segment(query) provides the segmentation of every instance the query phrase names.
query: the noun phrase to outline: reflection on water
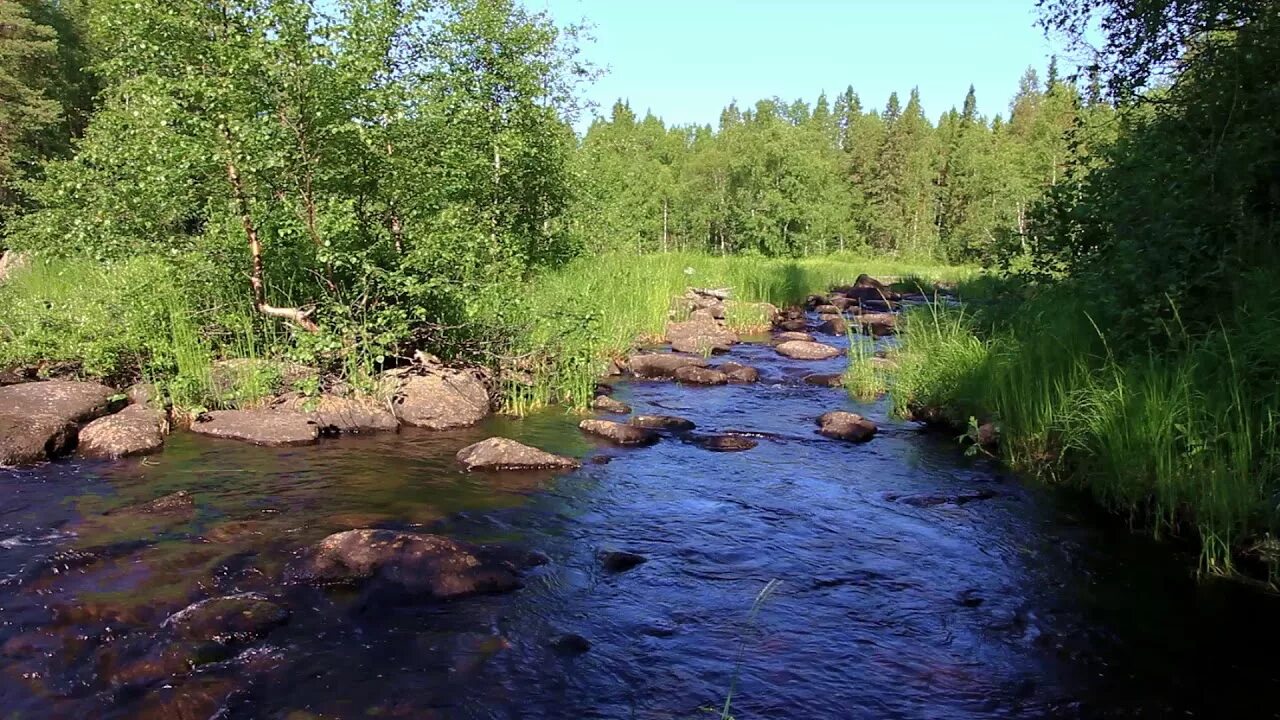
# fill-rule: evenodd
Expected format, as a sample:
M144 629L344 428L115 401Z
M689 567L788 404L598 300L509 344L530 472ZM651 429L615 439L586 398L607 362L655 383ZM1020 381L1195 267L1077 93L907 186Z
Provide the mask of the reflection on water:
M1193 584L1187 557L1130 534L1068 495L1018 482L984 460L963 458L952 440L888 418L886 404L859 405L837 390L802 384L806 373L840 371L842 363L783 360L765 346L741 346L731 356L762 369L760 385L694 388L662 383L619 383L617 397L637 410L687 416L702 429L758 432L758 448L719 454L673 438L642 450L603 447L576 431L577 417L553 411L522 420L494 419L471 431L342 438L311 448L267 449L178 434L156 458L115 464L63 463L25 472L0 472L0 703L5 717L220 718L713 718L737 670L736 718L1276 717L1279 667L1245 653L1280 641L1275 600L1225 583ZM423 530L535 549L551 558L515 593L450 603L380 606L355 593L280 587L280 570L296 550L337 530L369 526ZM292 610L290 622L229 657L178 659L177 675L129 685L120 681L171 661L156 632L169 614L201 598L260 591ZM609 455L612 461L565 474L466 475L452 461L459 447L495 433L577 457ZM814 417L834 408L862 412L883 428L871 444L850 445L815 435ZM596 556L602 549L638 552L650 560L625 574L606 574ZM137 505L179 490L190 494L191 507L164 513L138 512ZM745 619L756 593L773 577L783 582L751 625ZM585 655L558 651L551 640L569 632L591 641Z

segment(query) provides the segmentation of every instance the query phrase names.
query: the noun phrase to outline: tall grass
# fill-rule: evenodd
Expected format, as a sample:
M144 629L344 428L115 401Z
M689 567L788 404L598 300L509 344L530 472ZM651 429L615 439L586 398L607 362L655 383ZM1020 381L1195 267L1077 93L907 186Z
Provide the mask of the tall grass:
M938 416L961 428L972 418L998 423L1002 456L1013 465L1086 487L1105 505L1144 523L1157 535L1193 528L1199 535L1203 570L1214 573L1232 573L1235 554L1248 541L1271 535L1277 528L1276 413L1280 406L1273 376L1250 377L1243 370L1260 359L1241 355L1252 346L1236 347L1243 334L1226 326L1195 338L1179 328L1170 328L1172 349L1117 352L1093 320L1086 302L1055 294L1027 303L1018 314L988 327L968 310L933 305L908 314L900 349L900 367L894 382L894 402L898 412Z

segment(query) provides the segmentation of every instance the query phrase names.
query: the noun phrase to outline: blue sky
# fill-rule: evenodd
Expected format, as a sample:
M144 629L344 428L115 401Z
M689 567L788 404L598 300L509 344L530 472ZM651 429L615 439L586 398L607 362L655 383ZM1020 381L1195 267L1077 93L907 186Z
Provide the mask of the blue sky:
M813 101L824 89L830 97L852 84L866 106L882 107L893 89L905 97L912 86L919 86L926 113L933 118L962 101L970 82L975 85L982 114L1005 113L1023 70L1032 63L1043 73L1050 54L1059 50L1035 24L1034 0L523 0L529 9L549 12L558 24L589 20L597 41L586 46L584 55L608 72L585 92L599 107L595 112L606 113L616 98L627 98L638 114L650 109L670 123L715 123L723 106L733 98L745 105L767 96ZM587 116L578 123L581 130L590 120ZM1070 60L1062 59L1065 74Z

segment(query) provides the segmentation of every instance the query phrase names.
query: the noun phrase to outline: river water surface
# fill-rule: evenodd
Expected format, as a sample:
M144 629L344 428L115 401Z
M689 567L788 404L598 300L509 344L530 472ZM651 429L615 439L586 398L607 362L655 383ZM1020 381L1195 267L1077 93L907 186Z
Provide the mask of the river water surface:
M707 430L760 433L758 448L721 454L672 437L649 449L612 449L579 433L576 417L554 410L521 420L494 418L468 431L343 438L309 448L270 449L177 434L157 457L111 464L74 461L0 474L0 708L5 718L596 718L692 719L716 717L731 686L735 718L1155 718L1280 716L1280 605L1271 597L1229 583L1192 581L1193 556L1134 534L1069 493L1018 480L983 458L965 458L954 439L888 417L888 402L858 404L840 390L801 383L807 373L841 371L844 359L818 363L782 359L765 345L741 345L727 357L760 368L760 384L707 388L620 380L614 395L640 411L683 416ZM278 574L292 553L330 533L355 527L413 529L528 548L549 557L518 592L438 604L380 606L357 595L281 588ZM141 687L113 680L113 647L148 648L164 618L195 600L244 590L270 594L291 610L291 620L239 654ZM587 460L581 470L562 474L467 475L453 463L458 448L495 434ZM814 418L839 408L874 418L882 432L869 444L853 445L815 435ZM176 518L111 512L181 489L195 497L195 513ZM619 575L602 571L596 554L611 548L641 553L649 562ZM592 648L580 655L557 649L553 639L567 632L584 636ZM93 549L92 562L51 562L73 549ZM757 593L773 578L781 583L749 621Z

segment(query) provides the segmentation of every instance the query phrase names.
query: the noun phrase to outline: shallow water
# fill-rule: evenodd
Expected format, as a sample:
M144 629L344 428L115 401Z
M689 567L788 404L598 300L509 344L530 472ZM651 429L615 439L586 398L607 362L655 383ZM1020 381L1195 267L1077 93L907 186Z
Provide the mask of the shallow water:
M1193 557L1133 534L1070 494L1019 481L982 458L965 458L953 439L887 417L887 403L858 404L839 390L800 383L806 373L841 371L844 361L806 362L781 359L768 346L742 345L727 357L761 368L761 384L707 388L620 380L615 394L638 411L686 416L703 430L759 433L760 446L742 453L715 453L673 437L647 449L615 449L596 443L575 429L578 418L555 410L519 421L497 418L464 433L416 432L327 441L314 448L274 450L177 434L155 458L112 464L64 462L25 472L0 471L0 705L6 718L288 718L712 718L733 686L733 715L745 718L1280 717L1280 665L1245 653L1272 650L1280 636L1277 600L1232 584L1192 582ZM276 580L292 552L336 530L371 526L424 530L536 550L551 558L515 593L436 604L381 606L354 594L282 589ZM195 600L238 591L263 591L292 609L292 619L241 655L141 688L112 688L109 673L112 647L147 647L165 617ZM583 458L613 458L566 474L466 475L452 461L458 448L494 433ZM879 422L882 433L870 443L854 446L815 435L814 417L834 408L857 411ZM175 519L111 512L180 489L195 495L195 514ZM595 556L603 549L635 550L650 561L627 573L607 575ZM550 641L561 633L580 633L593 645L585 655L558 653ZM54 552L95 548L104 560L48 563ZM771 578L782 582L749 622L752 600Z

